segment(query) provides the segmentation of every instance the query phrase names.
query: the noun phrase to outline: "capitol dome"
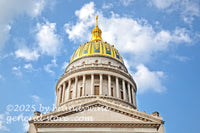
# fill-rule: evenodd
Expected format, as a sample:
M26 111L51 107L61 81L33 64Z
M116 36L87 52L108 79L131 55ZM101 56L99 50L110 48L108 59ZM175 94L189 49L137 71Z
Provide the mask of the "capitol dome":
M136 101L136 94L137 88L135 83L131 75L129 74L127 69L123 62L123 60L118 51L114 46L102 40L101 36L102 32L98 26L97 19L98 19L96 16L96 26L92 31L92 35L91 40L82 45L80 45L78 49L76 49L70 60L70 62L66 69L64 73L59 80L56 87L57 96L57 100L56 107L69 106L75 102L80 103L83 101L88 101L97 99L97 98L108 102L112 101L113 102L136 109L137 108Z

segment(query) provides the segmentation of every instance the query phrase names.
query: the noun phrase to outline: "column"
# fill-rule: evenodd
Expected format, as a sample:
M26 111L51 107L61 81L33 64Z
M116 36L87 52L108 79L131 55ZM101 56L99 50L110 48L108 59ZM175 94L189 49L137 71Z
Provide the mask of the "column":
M134 104L137 109L136 97L136 92L134 90ZM133 87L133 89L134 89L134 88Z
M67 95L67 100L69 100L70 93L71 87L71 79L69 79L68 83L68 87L67 92L68 90Z
M91 95L94 95L94 74L92 74L91 77Z
M77 91L76 91L76 96L78 98L80 97L80 86L78 86L78 82L77 82ZM77 80L78 81L78 80Z
M61 104L62 100L61 102L62 94L62 87L60 85L59 92L60 90L59 97L59 104Z
M112 76L108 75L108 95L111 96L111 77Z
M125 84L125 80L122 81L123 89L123 96L125 101L127 101L126 91Z
M135 103L135 94L134 89L135 88L131 87L132 93L132 100L134 105L136 106Z
M120 94L119 85L118 77L116 77L116 91L117 95L116 93L117 98L120 98Z
M58 106L59 98L59 89L56 89L56 106Z
M73 94L73 98L76 98L77 94L77 90L78 82L78 77L75 77L75 82Z
M82 88L83 86L82 91L82 96L85 96L85 81L86 77L87 76L83 75L83 83Z
M130 83L128 83L128 94L129 98L127 99L129 99L129 103L131 103L131 92Z
M103 76L104 75L100 74L100 93L98 94L103 95Z
M64 81L63 86L62 98L62 102L66 101L65 100L65 93L66 87L66 83Z

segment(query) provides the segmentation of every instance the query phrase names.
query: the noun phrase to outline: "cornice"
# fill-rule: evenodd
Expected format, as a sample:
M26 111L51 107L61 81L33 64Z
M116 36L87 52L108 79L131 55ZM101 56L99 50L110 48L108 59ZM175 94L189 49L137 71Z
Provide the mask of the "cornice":
M93 127L100 127L107 128L105 127L114 128L157 128L157 130L160 126L160 124L154 123L141 123L125 122L111 122L113 121L107 122L103 122L105 121L100 122L96 122L92 121L93 122L89 122L81 121L83 122L78 121L80 122L38 122L33 124L38 128L63 128L67 127L70 128L75 127L73 128L84 127L88 127L86 128Z

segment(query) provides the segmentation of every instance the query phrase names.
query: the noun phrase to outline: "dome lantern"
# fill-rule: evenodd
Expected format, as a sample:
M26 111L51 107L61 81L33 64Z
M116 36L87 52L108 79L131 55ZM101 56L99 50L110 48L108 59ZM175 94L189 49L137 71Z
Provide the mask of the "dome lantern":
M101 41L102 40L101 36L102 32L100 28L99 30L98 23L98 16L96 16L96 25L94 29L92 31L92 36L91 41Z

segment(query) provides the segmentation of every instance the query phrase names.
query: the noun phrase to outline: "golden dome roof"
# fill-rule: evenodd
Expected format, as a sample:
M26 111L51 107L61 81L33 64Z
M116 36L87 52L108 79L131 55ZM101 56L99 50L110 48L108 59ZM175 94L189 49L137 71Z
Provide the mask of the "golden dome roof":
M118 52L118 50L114 48L114 45L111 45L106 42L102 41L101 34L102 33L100 29L98 27L97 21L98 17L96 15L96 26L92 31L92 36L91 41L88 42L82 45L80 45L78 49L77 48L71 58L70 63L79 58L84 57L82 56L95 55L102 55L111 57L123 63L123 59L122 58Z

